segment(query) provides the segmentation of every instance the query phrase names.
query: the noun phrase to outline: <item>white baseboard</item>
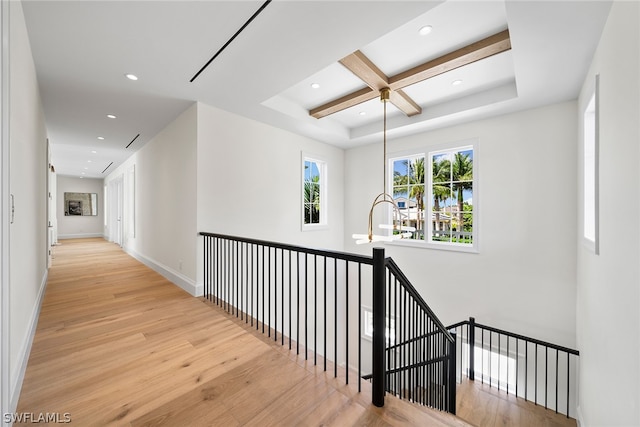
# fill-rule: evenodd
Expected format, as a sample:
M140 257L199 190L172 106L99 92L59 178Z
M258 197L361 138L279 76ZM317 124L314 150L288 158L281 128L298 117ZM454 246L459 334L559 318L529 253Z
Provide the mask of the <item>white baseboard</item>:
M35 335L47 283L48 275L48 269L46 269L40 285L40 287L31 316L27 335L23 341L17 359L17 365L11 377L15 379L11 385L10 398L10 406L9 411L15 414L18 403L31 349Z
M580 405L579 407L578 405L577 408L576 412L577 412L575 419L576 417L577 426L580 427L587 425L583 422L583 416Z
M60 234L57 236L59 240L70 239L85 238L89 238L104 237L103 233L82 233L80 234Z
M133 257L161 275L187 292L194 297L203 296L203 284L198 284L193 280L178 272L156 261L146 257L130 249L125 249L126 252Z

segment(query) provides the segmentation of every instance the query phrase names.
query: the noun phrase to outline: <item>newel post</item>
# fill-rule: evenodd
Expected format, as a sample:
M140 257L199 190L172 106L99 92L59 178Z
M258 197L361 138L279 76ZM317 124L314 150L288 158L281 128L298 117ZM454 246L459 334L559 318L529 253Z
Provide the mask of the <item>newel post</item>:
M386 339L385 335L386 323L385 290L385 256L383 248L373 248L373 301L372 308L373 322L372 357L372 403L378 407L383 407L386 387L385 382L386 373L385 372Z
M475 318L470 316L469 321L469 335L468 339L469 357L469 365L468 376L469 380L474 381L475 377Z
M453 340L447 343L448 345L448 357L447 370L445 378L447 378L448 394L447 398L448 402L448 412L454 415L456 414L456 331L450 331Z

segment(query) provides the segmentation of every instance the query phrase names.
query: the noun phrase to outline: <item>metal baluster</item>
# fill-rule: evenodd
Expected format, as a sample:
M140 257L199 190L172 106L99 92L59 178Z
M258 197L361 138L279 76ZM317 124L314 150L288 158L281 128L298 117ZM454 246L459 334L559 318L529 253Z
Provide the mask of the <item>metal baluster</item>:
M268 247L267 250L267 325L268 337L271 337L271 251L272 247Z
M285 282L285 266L284 268L285 263L284 258L285 250L281 248L281 308L281 325L282 329L281 334L281 345L284 346L285 324L285 307L284 296L285 290L284 292Z
M288 251L289 257L289 261L288 265L289 269L289 351L292 347L292 340L293 336L292 329L292 267L291 262L292 256L292 251L290 250Z
M296 257L297 267L296 271L297 281L297 300L296 309L297 313L296 318L296 354L300 355L299 354L299 348L300 340L299 336L300 326L300 253L296 251Z
M558 381L559 353L557 348L556 350L556 362L555 367L556 365L555 372L555 412L558 413Z
M346 384L349 384L349 362L348 364L349 356L349 348L348 344L349 340L348 338L349 334L349 309L348 311L349 303L349 274L348 276L349 268L349 262L345 260L345 366Z
M262 332L264 335L265 331L265 299L266 301L265 292L265 262L266 258L265 253L265 247L266 246L262 245L262 266L261 270L262 274L262 313L261 311L262 317Z
M337 377L338 353L337 354L338 348L338 341L337 334L338 336L337 326L338 322L337 317L338 312L337 305L338 292L337 287L337 258L334 258L334 377Z
M358 342L358 392L361 392L361 379L362 375L361 368L361 362L362 358L361 353L361 344L362 338L361 334L362 328L362 309L361 292L362 288L361 283L361 270L362 264L358 262L358 332L359 337ZM326 353L326 333L325 334L325 355ZM325 298L325 317L326 315L326 296ZM326 370L326 362L325 363L325 372ZM326 265L326 257L325 259L325 267ZM326 286L325 288L325 296L326 294ZM326 331L326 325L324 330Z
M305 317L304 321L305 351L305 360L309 359L308 358L308 254L306 253L304 254L305 278L304 284L305 288L304 290L305 292L305 302L304 300L305 305L304 309Z
M566 415L568 419L569 417L570 397L570 355L571 354L567 353L567 408Z
M317 268L317 254L314 254L314 365L317 365L317 275L318 277Z
M527 400L528 390L528 350L529 344L526 340L525 343L525 400Z
M277 248L274 248L274 282L273 286L274 290L274 313L273 317L274 321L274 325L273 329L274 333L274 342L277 342L277 332L278 316L277 318L278 310L277 304L278 298L277 290L278 284L278 279L277 281L278 271L278 252Z
M326 373L327 367L327 355L328 357L327 348L327 257L324 257L323 262L323 283L324 281L323 290L323 300L324 304L323 331L323 342L324 364L324 370Z
M538 369L538 345L536 342L535 347L535 376L534 380L535 388L535 396L534 394L535 399L535 403L537 406L537 395L538 385L537 387L538 379L538 375L537 377Z

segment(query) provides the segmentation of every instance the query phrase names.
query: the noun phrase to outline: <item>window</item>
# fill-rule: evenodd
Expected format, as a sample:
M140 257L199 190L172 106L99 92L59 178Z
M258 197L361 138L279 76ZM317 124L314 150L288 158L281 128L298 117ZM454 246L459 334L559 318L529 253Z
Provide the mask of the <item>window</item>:
M392 156L389 161L392 174L389 186L398 209L400 223L404 226L415 228L410 238L403 239L394 243L425 247L466 251L477 251L477 230L473 228L477 220L477 185L477 142L445 146Z
M596 82L595 91L590 100L585 110L583 121L584 125L583 134L583 235L586 246L598 254L598 172L598 125L597 106L598 76L596 76Z
M302 186L302 226L303 230L316 229L327 225L326 192L326 163L320 160L308 157L303 155Z
M373 338L373 314L371 309L367 307L363 307L362 314L363 312L363 337L370 340ZM396 343L395 319L390 319L387 314L386 321L385 336L388 344Z

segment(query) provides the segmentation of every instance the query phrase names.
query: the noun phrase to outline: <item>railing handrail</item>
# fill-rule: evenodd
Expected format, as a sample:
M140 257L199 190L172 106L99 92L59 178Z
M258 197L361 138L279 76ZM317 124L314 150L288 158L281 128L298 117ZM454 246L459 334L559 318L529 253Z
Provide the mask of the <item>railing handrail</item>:
M408 370L418 367L423 367L442 362L447 360L448 356L438 356L440 357L433 358L420 362L406 366L403 366L395 368L387 369L385 373L387 375L389 375ZM362 379L367 380L372 378L374 374L367 374L361 376Z
M444 335L447 340L453 344L454 340L446 327L442 323L421 296L392 258L385 258L385 263L387 267L401 283L409 293L411 296L432 319L438 328Z
M537 339L529 337L519 334L507 331L497 328L485 325L475 322L475 327L483 329L500 334L525 341L543 346L556 350L579 356L579 351L577 350L555 344ZM448 330L456 328L460 326L470 324L469 320L465 320L454 324L447 327Z
M371 265L373 264L373 260L372 256L363 255L324 249L319 249L300 246L282 243L244 237L235 236L206 232L199 232L199 235L220 238L235 241L265 246L296 252L301 252L310 254L330 257L348 261Z

